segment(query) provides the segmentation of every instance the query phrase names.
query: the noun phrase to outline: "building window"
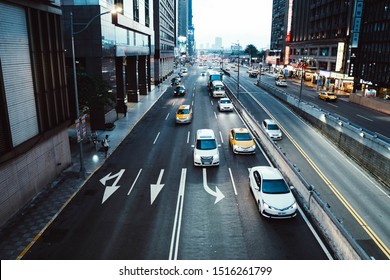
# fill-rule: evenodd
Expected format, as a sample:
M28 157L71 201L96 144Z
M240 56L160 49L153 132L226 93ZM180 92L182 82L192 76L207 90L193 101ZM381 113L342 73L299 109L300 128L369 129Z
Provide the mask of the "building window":
M321 48L320 51L320 56L328 56L329 54L329 48L327 47L325 48Z
M145 0L145 26L149 27L150 25L150 19L149 4L149 0Z
M139 0L133 0L133 11L134 21L139 22Z

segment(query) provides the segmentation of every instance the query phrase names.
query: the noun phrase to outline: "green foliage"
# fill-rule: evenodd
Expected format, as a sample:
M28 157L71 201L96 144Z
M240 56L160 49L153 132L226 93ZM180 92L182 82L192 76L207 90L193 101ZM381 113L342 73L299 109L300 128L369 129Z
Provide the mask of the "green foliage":
M258 51L256 47L252 44L248 45L246 46L248 47L246 47L244 52L249 55L250 55L251 58L256 56L258 53Z
M80 112L89 114L88 113L95 108L103 108L112 105L114 101L114 96L112 92L108 83L104 79L89 76L85 73L77 73L78 95L79 104L79 108ZM73 85L69 87L71 92L74 92L73 83L73 75L68 75L68 85Z

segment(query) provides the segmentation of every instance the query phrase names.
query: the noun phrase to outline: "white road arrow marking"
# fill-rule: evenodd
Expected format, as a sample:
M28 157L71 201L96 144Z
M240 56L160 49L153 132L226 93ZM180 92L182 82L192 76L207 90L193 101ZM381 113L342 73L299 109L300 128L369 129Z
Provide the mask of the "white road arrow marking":
M101 183L105 186L107 181L112 179L117 178L111 186L106 186L103 197L102 201L102 205L120 186L116 186L119 181L125 170L126 169L121 169L119 172L111 176L111 172L101 179L100 180Z
M217 203L225 197L222 193L218 188L216 185L216 191L214 191L209 187L207 183L207 179L206 168L203 168L203 183L204 189L205 189L207 193L216 197L216 199L214 203L215 204Z
M151 193L150 191L151 197L151 205L152 205L154 201L157 197L159 193L162 189L164 186L164 184L161 184L162 177L164 172L164 169L161 169L158 179L156 184L151 184Z

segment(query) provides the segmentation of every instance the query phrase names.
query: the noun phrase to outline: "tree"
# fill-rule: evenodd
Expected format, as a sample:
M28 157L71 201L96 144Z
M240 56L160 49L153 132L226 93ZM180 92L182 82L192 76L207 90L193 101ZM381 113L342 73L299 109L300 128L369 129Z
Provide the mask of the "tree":
M248 45L246 46L248 47L246 47L244 52L250 56L250 61L252 61L252 57L257 56L258 52L257 48L252 44Z
M78 72L77 75L78 95L79 103L79 109L81 113L89 114L93 110L97 108L112 107L114 99L113 93L110 90L110 86L105 80L89 76L85 72L83 73ZM73 85L69 89L74 95L73 80L73 75L68 75L68 85Z

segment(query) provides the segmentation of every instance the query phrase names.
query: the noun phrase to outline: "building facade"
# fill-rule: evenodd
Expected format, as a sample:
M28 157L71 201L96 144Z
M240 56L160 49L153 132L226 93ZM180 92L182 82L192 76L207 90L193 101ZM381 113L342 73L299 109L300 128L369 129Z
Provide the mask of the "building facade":
M351 47L352 51L351 60L351 73L354 77L355 90L360 90L364 91L374 89L377 91L377 96L383 98L390 96L390 1L386 0L365 0L356 2L355 12L357 21L361 20L361 24L356 26L356 31L354 27L354 39Z
M287 37L287 16L289 11L288 6L293 0L273 0L272 14L271 35L270 50L280 50L281 53L280 58L280 63L285 65L284 60L286 50L286 42L290 41Z
M64 169L70 165L71 159L68 132L68 126L72 123L70 103L72 97L68 96L61 19L61 9L59 1L27 1L11 0L0 2L0 179L0 224L2 225L18 211L58 175Z
M353 86L353 78L348 76L349 62L349 49L351 34L351 26L353 18L354 0L339 0L325 1L303 0L301 1L293 1L291 23L291 32L287 39L286 45L289 53L288 61L291 67L299 67L303 62L306 66L306 73L305 78L329 89L334 88L352 92Z
M164 1L154 0L154 35L155 39L154 58L154 83L158 84L165 80L169 75L173 73L175 58L175 50L178 34L176 21L177 9L177 0L168 0Z
M115 106L119 112L123 112L125 101L138 102L138 95L146 95L151 89L153 65L153 44L154 40L153 21L153 0L147 0L108 0L104 1L92 0L87 2L82 0L62 0L65 46L67 51L66 59L68 67L72 67L70 22L70 13L73 16L76 68L78 73L85 73L89 76L108 82L113 94L114 103L110 106L95 107L90 113L91 130L104 130L107 122L113 121L108 112L113 112ZM113 10L120 8L119 12L109 13Z

